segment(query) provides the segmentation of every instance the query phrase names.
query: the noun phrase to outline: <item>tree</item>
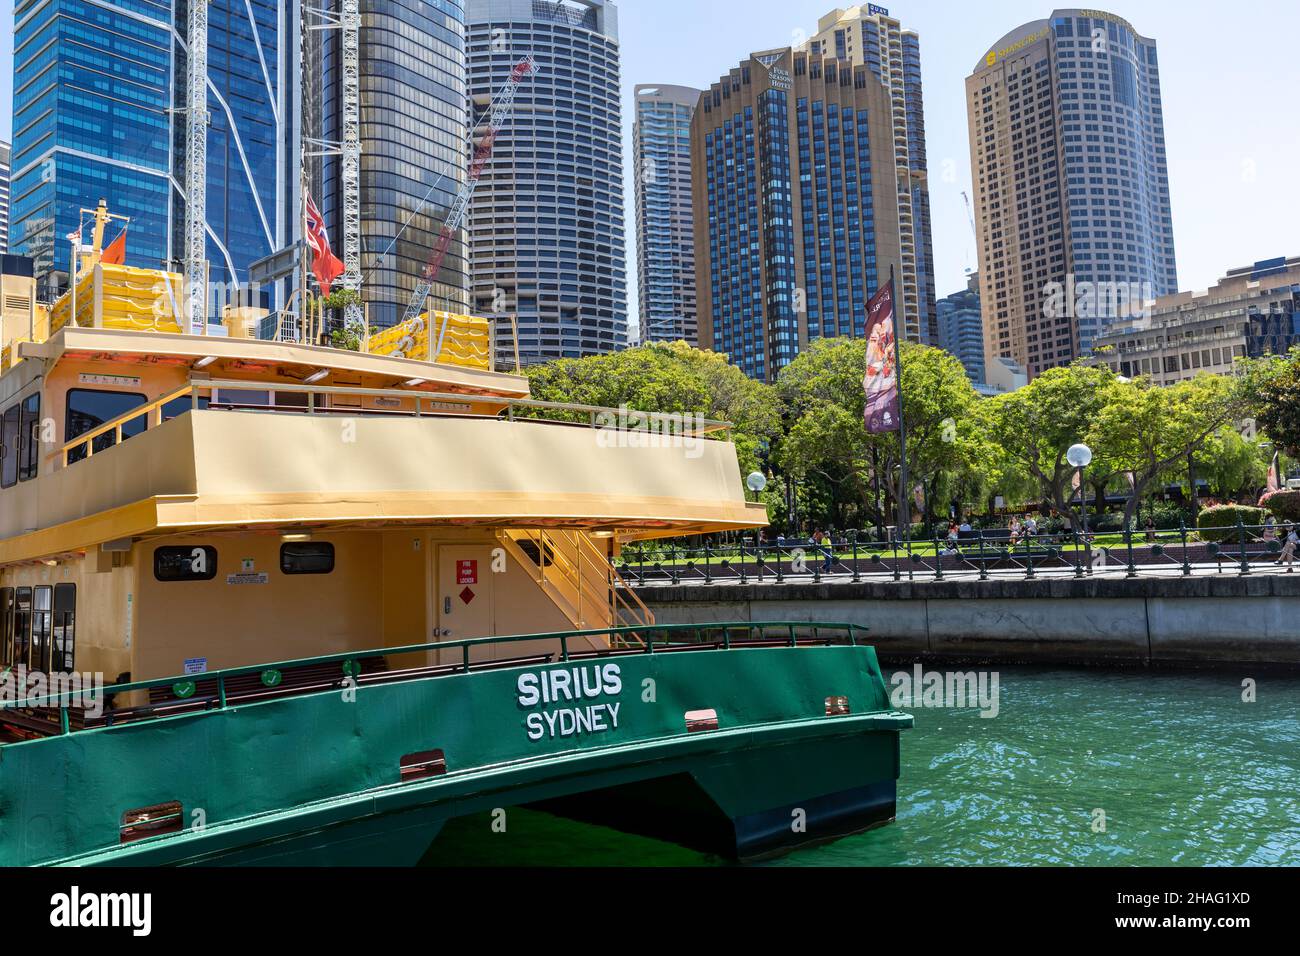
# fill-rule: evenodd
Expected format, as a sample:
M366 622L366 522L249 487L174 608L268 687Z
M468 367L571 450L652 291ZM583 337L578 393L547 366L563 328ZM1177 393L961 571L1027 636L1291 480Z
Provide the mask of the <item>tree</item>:
M1235 385L1228 377L1204 374L1172 386L1160 387L1145 379L1113 382L1104 393L1104 399L1089 432L1091 442L1113 471L1126 475L1131 492L1125 508L1125 523L1130 522L1149 485L1170 469L1182 465L1231 424L1239 408ZM1221 440L1218 449L1225 450Z
M1238 361L1237 366L1240 377L1242 397L1247 407L1253 414L1260 430L1269 436L1279 448L1292 457L1300 456L1300 346L1293 348L1287 357L1267 356L1261 359Z
M989 399L986 418L990 436L1006 457L1037 483L1043 497L1077 529L1082 527L1080 511L1071 504L1074 469L1065 458L1070 447L1089 438L1093 423L1108 403L1108 394L1119 382L1111 369L1077 363L1066 367L1047 369L1027 386L1014 392ZM1109 475L1109 467L1100 461L1097 468Z
M748 378L722 355L692 348L684 342L651 344L620 352L575 359L559 359L527 370L532 398L541 401L674 414L698 413L710 419L730 422L742 470L760 468L763 449L781 433L781 417L775 389Z
M899 488L899 434L868 435L863 422L865 401L862 383L866 360L865 339L832 338L815 341L782 371L777 386L787 410L788 426L777 460L783 470L799 478L815 476L848 493L856 506L882 523L890 523L897 509L876 507L875 482L878 475L886 499L896 505L905 490ZM902 416L907 430L907 462L911 488L922 487L927 501L932 501L941 476L958 470L974 460L979 436L973 412L978 398L960 362L946 352L913 343L901 343Z

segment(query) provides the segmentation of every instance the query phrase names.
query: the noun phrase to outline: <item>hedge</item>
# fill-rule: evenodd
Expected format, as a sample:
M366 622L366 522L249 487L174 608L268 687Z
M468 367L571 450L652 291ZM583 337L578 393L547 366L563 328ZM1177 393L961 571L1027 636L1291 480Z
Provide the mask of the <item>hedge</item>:
M1263 525L1267 513L1261 508L1230 504L1205 508L1200 512L1197 523L1200 539L1209 542L1220 542L1235 541L1239 538L1236 528L1238 521L1247 527Z
M1259 506L1269 511L1280 520L1290 522L1300 521L1300 490L1280 490L1265 495L1260 499Z

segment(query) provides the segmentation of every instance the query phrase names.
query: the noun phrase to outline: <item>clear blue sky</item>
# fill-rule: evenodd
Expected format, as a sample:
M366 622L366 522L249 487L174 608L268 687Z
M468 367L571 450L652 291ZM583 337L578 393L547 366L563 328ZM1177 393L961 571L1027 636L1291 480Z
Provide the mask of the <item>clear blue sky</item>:
M1179 279L1182 289L1205 289L1229 268L1280 255L1300 255L1300 112L1295 99L1300 7L1294 0L1241 0L1232 4L1202 0L1116 0L1102 7L1131 21L1137 30L1159 43ZM913 0L880 3L921 36L937 281L940 296L963 287L965 270L976 266L975 248L960 192L971 189L963 81L989 46L1020 23L1049 16L1052 6L1027 0ZM672 83L704 87L715 81L750 52L788 44L813 32L818 17L834 9L834 0L619 0L627 151L630 157L632 87L639 83ZM12 29L0 29L0 138L9 139L11 127ZM635 254L628 175L630 313L635 316ZM13 0L0 0L0 22L12 23Z

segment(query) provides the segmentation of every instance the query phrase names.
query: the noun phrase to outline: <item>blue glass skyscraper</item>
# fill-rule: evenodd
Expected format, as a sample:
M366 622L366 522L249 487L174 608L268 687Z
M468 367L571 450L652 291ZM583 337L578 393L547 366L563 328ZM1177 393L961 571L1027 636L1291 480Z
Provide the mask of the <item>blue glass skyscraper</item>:
M658 84L635 87L634 163L636 191L636 223L640 317L641 342L684 340L695 346L698 342L691 173L690 123L702 91L693 88Z
M966 289L937 300L938 330L938 346L960 360L972 382L979 384L985 381L984 341L978 275L970 275Z
M79 227L81 209L106 198L111 212L131 217L126 264L154 268L174 264L180 256L185 211L184 154L185 3L144 0L19 0L15 10L13 197L11 248L35 259L38 275L69 270L69 235ZM296 139L291 121L298 89L297 51L298 3L267 0L212 0L209 15L208 248L214 284L247 280L247 264L290 242L295 228Z
M903 261L890 95L864 65L785 48L754 54L704 92L692 121L692 164L700 347L724 353L749 376L772 382L812 340L833 336L855 337L864 334L868 299Z

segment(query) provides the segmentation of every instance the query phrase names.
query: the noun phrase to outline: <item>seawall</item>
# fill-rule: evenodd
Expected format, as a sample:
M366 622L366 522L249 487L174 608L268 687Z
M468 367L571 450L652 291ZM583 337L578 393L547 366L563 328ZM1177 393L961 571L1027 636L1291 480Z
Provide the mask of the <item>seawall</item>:
M731 621L824 621L865 624L883 660L920 659L1113 666L1200 666L1249 663L1300 667L1300 575L1224 576L1207 577L1128 579L1121 578L903 582L889 581L649 586L637 590L661 624Z

